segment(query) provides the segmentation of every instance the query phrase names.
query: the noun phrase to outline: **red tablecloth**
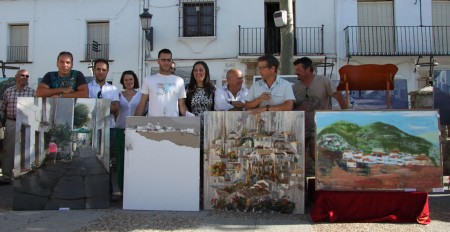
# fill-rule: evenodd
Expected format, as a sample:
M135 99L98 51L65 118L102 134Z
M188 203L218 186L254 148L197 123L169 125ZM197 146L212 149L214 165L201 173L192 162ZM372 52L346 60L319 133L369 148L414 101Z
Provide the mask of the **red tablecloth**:
M311 214L312 221L317 222L325 221L336 222L384 222L388 221L393 222L417 222L421 224L430 224L430 220L428 200L428 194L425 192L361 192L347 191L343 192L329 191L312 191L314 198L314 203Z

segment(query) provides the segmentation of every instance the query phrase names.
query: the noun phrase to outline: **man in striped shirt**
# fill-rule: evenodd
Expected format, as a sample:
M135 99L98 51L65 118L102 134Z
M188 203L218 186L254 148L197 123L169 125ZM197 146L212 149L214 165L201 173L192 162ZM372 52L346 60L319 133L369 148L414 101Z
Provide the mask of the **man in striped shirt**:
M2 169L2 177L0 177L0 185L7 185L11 183L13 175L14 161L15 137L16 124L17 102L18 97L35 97L35 90L29 87L28 88L28 84L29 74L27 70L21 69L23 70L18 70L15 76L16 80L16 85L8 88L4 93L3 98L3 102L0 108L0 110L6 120L5 124L5 128L3 144Z

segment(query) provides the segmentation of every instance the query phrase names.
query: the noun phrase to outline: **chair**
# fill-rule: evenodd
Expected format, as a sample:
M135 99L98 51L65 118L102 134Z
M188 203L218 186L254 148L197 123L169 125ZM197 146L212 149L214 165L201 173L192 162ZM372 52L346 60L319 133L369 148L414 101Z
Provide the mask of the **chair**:
M342 91L345 90L346 94L346 102L349 106L349 90L387 90L387 107L390 108L390 90L394 90L394 77L398 70L398 66L391 64L378 65L374 64L365 64L363 65L345 65L339 69L340 81L339 85L337 88L338 91Z

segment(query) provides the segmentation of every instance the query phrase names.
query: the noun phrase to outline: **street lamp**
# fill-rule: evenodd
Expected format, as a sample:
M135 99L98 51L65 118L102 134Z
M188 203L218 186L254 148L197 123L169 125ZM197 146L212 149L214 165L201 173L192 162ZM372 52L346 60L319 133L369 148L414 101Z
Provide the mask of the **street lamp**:
M150 44L150 51L153 51L153 27L151 27L151 23L152 17L153 15L148 12L148 8L144 8L144 9L143 13L139 15L139 16L141 20L142 30L144 30L145 37Z

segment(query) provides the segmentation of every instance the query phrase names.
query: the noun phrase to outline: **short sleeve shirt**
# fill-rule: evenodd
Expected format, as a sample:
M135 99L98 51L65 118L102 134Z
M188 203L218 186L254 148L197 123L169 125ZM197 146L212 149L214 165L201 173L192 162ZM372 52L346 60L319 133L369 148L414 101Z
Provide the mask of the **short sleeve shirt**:
M53 72L50 72L46 73L40 83L46 84L50 88L63 88L70 87L75 91L77 91L78 87L84 84L87 84L86 80L83 74L79 71L75 70L71 70L71 74L70 75L65 77L61 77L59 76L57 71Z
M275 81L270 88L269 88L264 80L260 80L253 84L245 98L246 101L252 101L259 97L263 92L269 92L271 95L271 99L267 105L279 105L283 103L287 100L291 100L295 101L295 97L293 92L291 83L277 76L276 81ZM260 102L259 107L262 107L268 103Z

